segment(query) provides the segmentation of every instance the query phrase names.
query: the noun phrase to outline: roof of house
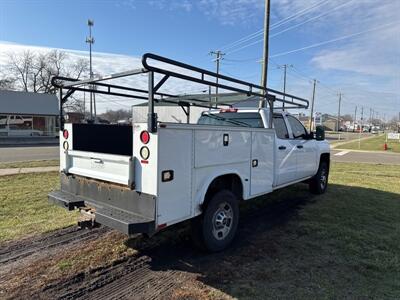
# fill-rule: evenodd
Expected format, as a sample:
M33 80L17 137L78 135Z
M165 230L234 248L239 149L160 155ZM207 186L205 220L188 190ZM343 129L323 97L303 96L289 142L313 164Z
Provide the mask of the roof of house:
M11 114L34 115L59 115L59 103L58 99L55 95L51 94L36 93L28 92L11 91L5 90L0 90L0 114Z

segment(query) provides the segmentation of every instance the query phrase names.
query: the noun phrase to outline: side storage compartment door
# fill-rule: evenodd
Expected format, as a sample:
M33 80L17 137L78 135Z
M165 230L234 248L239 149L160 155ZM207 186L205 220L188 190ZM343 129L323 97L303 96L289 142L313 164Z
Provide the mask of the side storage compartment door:
M193 158L193 132L191 129L159 128L158 137L159 144L158 151L158 205L157 209L158 213L157 220L158 225L167 223L169 225L185 219L191 215L192 195L191 189ZM173 176L168 178L168 172Z
M254 196L263 193L271 192L273 184L274 178L274 139L275 133L271 130L265 130L261 131L256 131L252 132L252 136L251 169L251 179L250 192L251 196Z

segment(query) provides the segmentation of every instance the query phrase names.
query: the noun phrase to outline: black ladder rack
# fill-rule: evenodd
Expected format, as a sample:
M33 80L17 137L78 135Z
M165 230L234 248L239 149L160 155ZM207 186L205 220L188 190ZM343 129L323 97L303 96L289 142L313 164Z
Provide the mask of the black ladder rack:
M72 78L58 76L52 77L52 85L59 89L60 97L60 123L62 129L64 124L63 111L63 105L75 91L86 92L144 100L148 100L148 129L151 133L157 131L157 116L154 112L154 102L161 102L172 103L181 106L185 112L189 112L189 107L194 106L208 108L229 107L240 101L212 101L196 97L179 95L159 92L159 90L169 78L175 78L225 90L245 95L249 97L252 96L268 103L272 112L275 102L285 103L285 109L298 108L308 108L309 101L302 98L258 85L203 69L151 53L145 53L142 58L142 63L143 67L129 71L122 72L106 76L102 76L90 79L80 80ZM148 89L143 89L107 83L107 81L119 78L138 75L148 73ZM163 75L159 82L155 84L154 79L154 74L159 74Z

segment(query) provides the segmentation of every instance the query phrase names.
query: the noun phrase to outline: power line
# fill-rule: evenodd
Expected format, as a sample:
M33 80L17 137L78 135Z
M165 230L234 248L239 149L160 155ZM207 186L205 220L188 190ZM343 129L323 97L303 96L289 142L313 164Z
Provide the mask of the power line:
M259 43L263 41L263 39L258 39L260 40L257 40L249 44L244 45L240 47L227 52L227 54L231 54L241 50L243 49Z
M369 31L365 31L357 33L353 34L343 37L336 39L315 44L301 48L273 55L273 56L270 57L275 57L284 55L303 50L320 46L326 44L334 42L351 37L357 35L368 32L370 32ZM329 14L333 12L329 10L329 12L322 14L298 24L297 24L279 32L271 35L271 38L290 30L307 23L313 20ZM254 45L263 41L263 39L258 39L258 40L251 42L253 43L243 45L240 47L232 50L227 52L227 54L231 54L239 51L246 48ZM350 1L339 6L335 8L335 10L348 4L354 0L350 0ZM370 31L375 30L377 29L371 29Z
M325 16L328 15L341 8L348 5L349 4L355 0L351 0L349 1L344 3L336 7L329 11L319 15L306 20L302 22L289 27L279 32L275 33L270 36L271 38L279 35L283 33L291 30L305 24L317 19Z
M321 42L307 46L292 50L275 54L271 56L272 58L277 57L283 56L285 55L294 53L313 48L328 44L346 39L363 34L374 31L379 30L394 24L398 24L400 22L392 22L371 29L343 36L343 37L332 39L327 41Z
M331 0L325 0L320 2L319 2L314 5L311 6L299 11L291 16L288 17L276 23L271 26L271 29L275 29L287 23L292 21L297 18L304 15L315 8L320 6L330 1Z
M283 19L272 25L271 25L270 29L272 30L281 26L282 25L292 21L297 18L304 15L305 14L309 11L328 2L330 0L325 0L299 11L298 12ZM226 45L219 48L220 49L224 51L228 51L229 49L234 48L263 34L264 30L265 29L261 29L257 31L252 33Z
M221 47L220 48L220 49L225 51L231 48L232 48L238 44L240 44L252 39L257 36L260 35L262 35L263 31L263 29L262 29L240 39L225 46Z

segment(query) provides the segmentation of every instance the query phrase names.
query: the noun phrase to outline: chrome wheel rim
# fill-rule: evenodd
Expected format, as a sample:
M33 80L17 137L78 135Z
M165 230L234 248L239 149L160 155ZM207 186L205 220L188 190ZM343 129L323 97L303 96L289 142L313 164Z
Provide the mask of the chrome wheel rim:
M327 171L324 167L321 171L320 180L320 185L321 189L325 189L327 182Z
M218 240L222 240L226 238L229 234L232 228L233 218L233 210L230 204L226 202L222 202L224 203L221 203L216 211L213 216L212 223L213 224L213 228L212 232L214 237Z

